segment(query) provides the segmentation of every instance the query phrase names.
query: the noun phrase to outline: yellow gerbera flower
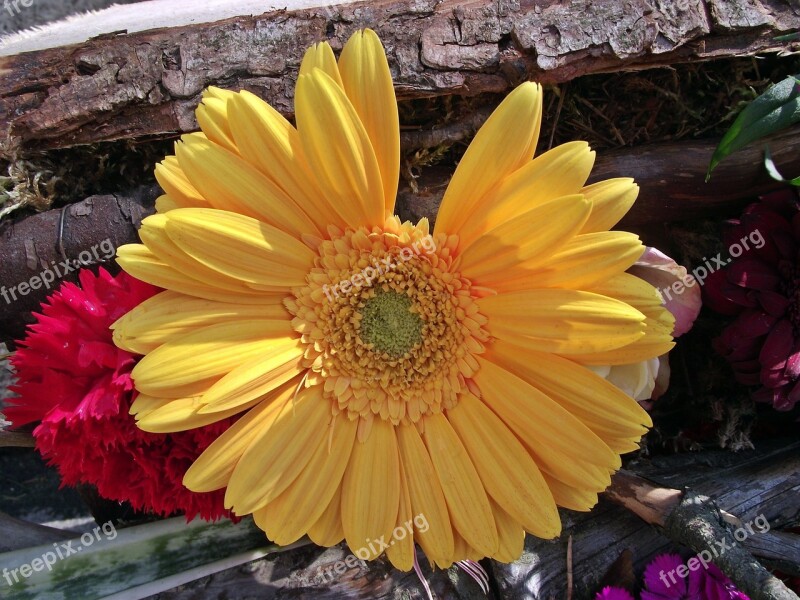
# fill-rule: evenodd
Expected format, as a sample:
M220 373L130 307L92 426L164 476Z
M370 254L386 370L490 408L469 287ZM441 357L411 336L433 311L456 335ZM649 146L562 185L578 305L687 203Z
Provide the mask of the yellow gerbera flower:
M118 261L129 274L166 289L114 324L118 346L145 355L132 373L139 396L131 409L144 431L169 432L198 427L242 412L243 416L202 455L185 475L185 484L195 492L227 488L225 503L241 516L250 513L273 541L286 545L306 534L323 547L345 540L361 559L383 553L400 569L412 568L415 542L442 568L462 559L516 560L521 554L525 531L545 539L560 535L558 506L589 511L621 462L619 454L635 449L651 420L636 402L585 366L636 363L670 350L672 321L652 286L625 272L644 250L635 234L607 231L627 212L638 192L630 178L585 185L595 155L584 142L567 143L532 160L541 124L541 86L526 82L511 93L480 130L459 165L445 195L433 233L425 219L414 225L393 216L400 161L398 112L389 68L378 36L366 29L350 38L337 61L326 42L310 48L302 63L296 93L296 128L254 94L209 89L197 114L204 133L186 135L155 172L166 193L141 227L142 244L121 247Z

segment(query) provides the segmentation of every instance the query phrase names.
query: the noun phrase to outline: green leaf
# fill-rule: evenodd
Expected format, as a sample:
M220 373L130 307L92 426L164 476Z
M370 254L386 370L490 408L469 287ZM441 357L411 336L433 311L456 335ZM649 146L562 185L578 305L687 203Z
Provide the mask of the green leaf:
M788 184L793 186L800 187L800 176L790 180L785 179L778 170L773 160L768 145L765 149L765 159L764 161L766 170L773 179L780 182Z
M714 152L706 176L707 182L713 170L725 157L752 142L790 126L800 121L800 80L791 76L781 82L772 86L763 94L750 103L739 115Z
M249 518L237 524L225 520L213 524L197 520L187 524L184 518L175 518L114 531L105 523L106 529L96 528L96 534L88 533L71 541L61 542L0 554L0 596L5 600L100 600L133 600L148 597L199 578L261 558L270 553L281 552L310 542L302 540L291 546L281 547L269 544L263 532ZM45 568L44 563L51 563L51 569ZM56 560L59 550L63 557ZM19 571L25 565L25 572Z

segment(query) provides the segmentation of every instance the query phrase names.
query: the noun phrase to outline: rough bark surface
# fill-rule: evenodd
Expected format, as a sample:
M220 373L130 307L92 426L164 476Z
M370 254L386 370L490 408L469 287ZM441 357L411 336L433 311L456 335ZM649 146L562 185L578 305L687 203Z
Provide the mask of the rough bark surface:
M234 89L246 88L260 95L285 114L291 114L297 69L304 50L315 41L328 40L337 50L357 28L373 27L385 42L399 98L503 91L528 78L547 83L563 82L585 74L639 68L786 49L786 43L774 41L776 35L800 27L800 8L793 0L621 0L598 2L587 0L416 0L412 1L380 0L371 2L237 17L214 23L161 29L131 34L105 35L81 44L0 58L0 140L6 156L19 149L54 148L121 138L170 134L197 128L193 113L203 89L212 84Z

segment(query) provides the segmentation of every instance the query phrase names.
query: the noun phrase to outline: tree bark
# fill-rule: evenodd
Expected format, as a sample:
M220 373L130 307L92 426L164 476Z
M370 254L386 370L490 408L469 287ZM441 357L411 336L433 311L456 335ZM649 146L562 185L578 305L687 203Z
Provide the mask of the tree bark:
M31 149L60 148L115 139L169 135L197 128L193 112L203 89L210 85L254 91L286 115L291 114L297 69L306 47L325 38L338 50L355 29L373 27L386 45L398 96L402 99L454 94L465 95L504 91L526 79L555 84L592 73L637 69L730 56L787 50L787 42L774 41L777 35L800 27L800 10L789 0L684 0L654 3L650 0L543 2L531 0L418 0L414 2L378 0L317 8L275 11L256 16L238 16L220 21L130 33L110 32L79 44L0 57L0 150L7 158ZM163 11L163 24L170 24L169 1L146 5L148 10ZM124 31L127 22L121 18L115 29ZM12 43L4 51L15 51Z

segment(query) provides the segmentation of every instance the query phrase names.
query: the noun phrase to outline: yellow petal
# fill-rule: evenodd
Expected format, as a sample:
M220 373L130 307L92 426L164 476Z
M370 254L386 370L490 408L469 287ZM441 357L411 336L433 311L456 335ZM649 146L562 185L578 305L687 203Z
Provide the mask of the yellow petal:
M302 389L298 394L296 401L286 405L270 427L252 442L238 462L230 479L225 497L225 505L239 515L247 514L271 502L287 489L305 468L313 456L317 441L326 435L331 417L330 403L323 399L320 386Z
M471 218L463 223L458 231L461 244L466 245L484 233L544 203L563 196L582 194L582 187L589 175L594 162L595 154L586 142L571 142L559 146L542 154L509 175L498 184L488 195L481 207Z
M182 207L169 196L167 195L161 195L156 199L155 204L156 212L159 213L167 212L168 210L172 210Z
M389 547L386 551L387 557L395 568L405 571L410 571L413 567L415 555L414 534L414 519L408 486L403 468L399 469L400 477L400 496L396 526L392 533L392 539Z
M547 202L504 223L480 236L469 246L461 246L461 273L478 284L492 288L495 281L503 282L508 278L507 271L514 271L521 264L540 264L566 244L580 229L591 209L590 204L580 194L560 198Z
M228 122L227 105L227 100L215 97L206 93L195 114L199 124L208 139L229 151L238 155L238 150L232 136Z
M295 394L297 383L292 382L269 394L256 406L249 411L219 437L202 453L185 474L183 482L186 487L195 492L210 492L227 486L235 467L246 450L263 432L268 431L285 406Z
M304 75L311 74L315 68L319 69L326 73L339 87L343 87L343 85L336 59L332 49L328 42L319 42L312 45L305 53L299 71L299 75Z
M510 563L518 560L521 556L524 549L525 536L525 532L522 526L516 521L505 511L493 501L491 501L492 508L496 525L498 530L499 544L498 552L491 557L503 563Z
M583 423L598 436L613 450L618 453L626 452L637 448L637 442L652 424L650 417L635 401L601 377L572 361L550 354L524 352L505 342L499 340L492 344L490 360L526 381L563 407Z
M222 210L193 208L175 210L163 215L167 218L166 229L169 236L182 250L202 264L224 274L277 291L282 291L287 288L305 285L307 275L313 265L314 253L300 241L276 228L246 216Z
M614 276L622 273L636 262L644 252L645 248L637 236L631 233L614 231L585 234L574 237L546 260L544 264L536 265L523 263L508 272L508 278L514 280L524 276L529 285L537 287L565 287L573 289L585 289ZM507 287L518 289L526 283L516 281Z
M378 541L389 543L397 518L400 499L400 466L395 427L382 419L375 419L365 442L356 441L342 484L342 520L346 539L349 547L358 558L372 560L383 552Z
M164 291L150 298L134 308L114 323L111 327L114 332L114 342L119 347L138 354L146 354L161 345L187 333L211 325L253 319L291 319L283 304L283 295L264 296L265 303L261 305L231 304L196 298L172 291Z
M491 334L496 337L534 351L560 353L587 353L616 349L632 343L643 336L645 316L625 303L604 296L576 290L542 289L501 294L480 299L477 303L482 313L489 318Z
M415 539L423 549L427 557L444 568L451 563L454 550L453 532L443 491L429 454L415 426L401 424L396 429L400 454L414 514L423 516L425 520L422 527L415 527Z
M139 235L143 243L161 260L182 272L188 273L198 280L222 290L247 293L249 287L243 282L200 263L181 249L169 236L166 227L169 218L164 214L155 214L145 218L139 230Z
M157 164L155 168L155 176L159 184L167 194L179 207L183 208L196 206L203 207L210 207L210 205L200 192L191 184L179 164L176 156L167 156L162 162Z
M269 351L277 340L294 337L289 323L284 320L271 320L263 319L222 323L197 330L163 345L146 355L134 368L131 375L139 392L160 397L179 398L205 392L217 379L235 368L243 362L254 359Z
M341 496L342 488L340 484L333 497L318 520L308 531L309 538L317 545L325 547L331 547L341 542L344 538L344 531L342 523L341 508Z
M167 433L183 431L200 427L228 418L246 409L247 405L237 407L233 410L223 411L211 414L200 414L199 410L203 405L201 396L177 399L151 398L160 401L158 405L143 413L137 414L137 424L140 429L152 433ZM140 393L139 398L142 403L146 401L146 395Z
M300 76L298 80L295 101L297 126L302 143L303 150L321 189L331 205L350 227L355 228L362 225L373 226L383 225L385 216L382 181L376 157L367 133L359 117L342 88L323 71L314 68L309 74Z
M187 177L197 189L201 191L212 207L237 213L254 218L299 238L304 234L320 235L318 228L298 204L271 180L243 159L211 141L192 135L182 137L183 143L176 144L176 154L180 165Z
M231 100L228 108L231 130L242 155L278 186L316 223L317 229L325 231L330 224L343 228L347 226L316 186L314 178L303 154L299 133L280 113L252 93L243 90Z
M285 491L259 511L258 523L272 541L280 545L287 545L293 543L303 536L320 518L339 487L354 444L358 421L350 420L341 413L334 421L331 434L321 436L311 460L297 478Z
M202 282L187 275L168 265L157 257L142 244L128 244L117 249L117 262L128 273L136 278L156 286L191 296L222 302L259 305L271 303L271 296L253 290L246 292L238 292L226 291L217 287Z
M205 414L230 411L249 404L295 377L304 370L299 361L303 354L303 347L293 338L274 339L269 349L255 359L245 362L231 371L214 384L202 397L204 406L200 407L199 412Z
M592 203L592 211L590 216L583 228L582 233L589 233L609 230L616 225L629 210L634 203L639 193L639 188L631 178L616 178L603 181L584 187L582 192Z
M444 493L453 526L467 543L485 556L493 555L499 548L498 535L488 498L483 485L472 461L458 436L446 418L441 414L425 416L424 440Z
M399 121L397 104L391 74L384 49L377 35L371 29L365 29L352 35L344 47L340 56L339 65L344 89L354 108L361 120L374 150L383 183L384 204L387 214L393 214L399 178L400 154Z
M480 368L474 379L481 391L483 401L519 438L524 445L529 448L538 464L571 485L586 487L595 491L603 490L610 482L608 472L621 466L620 458L596 435L560 405L525 381L488 360L478 357Z
M598 503L598 494L587 489L573 487L567 485L545 472L542 473L553 495L557 505L572 510L582 512L588 512Z
M466 448L488 494L519 523L528 531L543 539L550 539L559 535L561 528L560 519L552 496L533 459L514 435L492 411L476 397L469 393L461 394L457 407L447 411L447 417Z
M453 233L458 231L465 222L478 217L481 200L506 177L530 161L536 146L541 121L542 97L541 87L537 84L526 82L519 86L505 98L477 133L461 160L445 193L436 221L435 232Z

